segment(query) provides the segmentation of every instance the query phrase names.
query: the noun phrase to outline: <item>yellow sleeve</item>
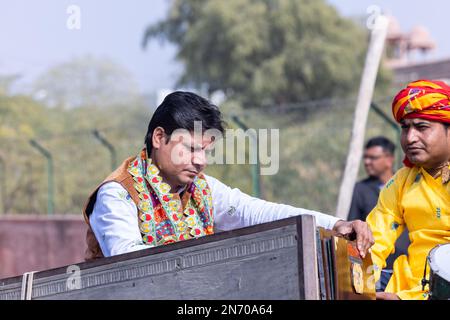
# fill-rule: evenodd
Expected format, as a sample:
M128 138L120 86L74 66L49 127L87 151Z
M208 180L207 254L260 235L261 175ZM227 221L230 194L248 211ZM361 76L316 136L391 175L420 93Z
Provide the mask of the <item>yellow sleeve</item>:
M406 175L405 168L398 171L396 175L389 181L381 191L376 207L371 211L366 220L372 231L375 242L371 249L372 259L375 266L375 280L378 281L380 277L381 269L385 267L387 257L394 251L396 239L400 236L404 228L404 222L399 207L400 194Z

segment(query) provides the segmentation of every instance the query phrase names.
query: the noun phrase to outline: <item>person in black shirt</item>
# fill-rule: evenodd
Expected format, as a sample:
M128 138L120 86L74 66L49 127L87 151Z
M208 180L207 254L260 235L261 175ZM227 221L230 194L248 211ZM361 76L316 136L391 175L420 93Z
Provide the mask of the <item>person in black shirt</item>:
M377 204L380 191L393 175L395 145L387 138L381 136L370 139L366 144L363 156L365 169L368 177L355 184L350 210L348 216L348 220L352 220L357 219L365 221L367 216ZM392 273L393 265L394 260L400 255L407 254L407 248L409 244L408 230L405 230L397 240L394 253L390 255L386 262L386 266L381 275L380 281L377 285L377 290L384 290L389 280Z
M365 170L368 176L367 178L355 184L352 201L349 214L347 219L358 219L364 221L369 213L375 206L378 200L379 192L385 184L393 175L395 145L387 138L380 136L369 140L366 144L363 157Z

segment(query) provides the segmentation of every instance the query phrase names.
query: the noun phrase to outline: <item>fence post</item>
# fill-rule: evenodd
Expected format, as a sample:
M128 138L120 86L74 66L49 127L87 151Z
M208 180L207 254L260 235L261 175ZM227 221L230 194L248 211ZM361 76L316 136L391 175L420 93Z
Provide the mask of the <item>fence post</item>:
M116 152L114 146L104 137L103 137L97 129L94 129L92 132L94 136L101 144L107 148L110 154L111 160L111 168L113 172L115 170L117 166L116 157Z
M261 190L260 169L259 154L258 137L253 135L254 134L250 134L252 140L253 139L254 139L256 147L256 151L257 159L256 164L252 166L251 175L252 173L252 183L253 195L258 198L261 198ZM245 131L249 129L247 125L241 121L239 117L233 114L232 119L239 127Z
M32 147L33 147L47 159L48 179L48 207L47 209L48 215L53 215L54 211L54 182L53 163L53 159L51 153L41 145L36 141L36 140L32 139L29 141Z

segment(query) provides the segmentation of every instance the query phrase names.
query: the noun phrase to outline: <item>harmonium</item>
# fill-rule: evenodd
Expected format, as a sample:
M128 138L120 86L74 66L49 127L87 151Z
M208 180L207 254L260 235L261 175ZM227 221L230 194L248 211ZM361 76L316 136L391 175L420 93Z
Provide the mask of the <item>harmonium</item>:
M333 236L332 232L317 227L313 216L304 215L220 233L200 238L96 260L38 272L28 272L20 276L0 280L0 300L55 299L59 300L72 299L174 299L185 300L208 299L233 300L305 300L375 299L375 286L373 269L370 254L363 259L359 255L354 242Z

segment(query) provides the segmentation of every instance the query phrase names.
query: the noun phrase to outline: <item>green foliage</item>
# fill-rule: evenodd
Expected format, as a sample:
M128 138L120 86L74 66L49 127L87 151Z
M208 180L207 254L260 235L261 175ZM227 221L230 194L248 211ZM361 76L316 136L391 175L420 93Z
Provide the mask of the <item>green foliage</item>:
M226 116L239 113L244 122L251 128L280 128L280 161L278 174L271 176L261 176L262 183L263 197L268 200L329 213L334 213L350 140L354 109L356 103L355 99L334 99L322 105L310 107L299 107L283 112L264 112L246 109L235 109L231 111L225 106L221 107ZM252 184L250 172L250 166L229 165L208 167L207 172L214 176L222 177L224 182L232 186L237 186L246 192L251 194ZM378 135L383 135L398 143L398 137L395 130L374 112L370 111L365 139ZM389 115L389 105L382 104L383 111ZM365 174L362 164L358 178L363 178ZM226 170L227 174L220 176Z
M6 182L6 197L1 206L9 213L47 213L47 164L45 158L30 146L29 139L35 139L51 153L54 161L55 183L55 213L80 213L89 193L112 171L110 153L93 137L92 130L97 128L116 148L118 161L137 154L141 147L151 113L148 107L140 105L104 108L83 107L72 109L62 109L48 108L24 96L0 96L0 161L3 170L0 174L0 183ZM275 176L261 176L263 197L268 200L330 213L334 212L339 185L347 153L355 100L336 100L319 107L300 107L285 111L259 112L243 108L229 102L220 107L230 128L238 128L231 119L231 115L238 115L249 128L280 128L280 156L279 171ZM248 194L252 193L251 165L210 165L205 172L233 187L237 187ZM398 140L396 132L377 115L371 111L366 139L375 135L384 134L394 141ZM383 104L383 110L389 114L389 105ZM360 178L365 175L361 169Z
M340 182L349 143L355 100L338 99L306 107L296 107L297 102L316 99L356 96L368 37L362 28L339 16L335 10L323 1L291 0L174 0L167 19L147 29L145 41L158 36L179 46L178 57L185 64L185 71L180 80L181 84L208 88L209 93L223 89L228 99L221 107L230 127L236 127L230 118L237 113L249 128L280 128L280 155L279 172L275 175L261 177L263 197L268 200L330 213L334 212ZM55 213L80 213L89 193L112 171L110 154L94 137L91 130L98 129L116 148L118 161L137 154L141 148L151 112L136 92L128 73L114 63L85 57L55 67L38 79L34 87L33 97L8 95L11 78L0 82L0 159L2 170L0 177L3 211L10 213L45 213L47 209L47 171L45 158L30 146L29 139L35 139L52 154L55 167ZM252 190L251 165L212 165L205 171L227 184L250 194ZM369 117L366 138L383 133L397 142L396 132L372 112ZM389 88L389 73L383 70L379 75L376 97L383 97ZM381 104L386 113L390 113L388 104Z
M0 94L0 211L8 213L47 213L48 189L48 170L46 158L33 147L30 142L32 138L49 151L53 159L55 194L55 212L60 213L79 213L89 193L111 170L111 158L106 148L95 139L92 130L97 129L115 146L118 160L136 153L141 148L151 111L136 99L128 105L113 104L107 107L103 103L97 106L88 105L75 108L49 107L26 95L10 95L8 89L14 80L10 77L2 77L0 83L6 84ZM89 96L96 96L93 90L83 101L93 101ZM55 83L51 72L46 75L50 83ZM69 85L69 77L64 82ZM57 76L58 81L63 79ZM131 98L130 94L124 97Z
M116 149L118 161L137 153L142 146L147 124L152 113L142 105L110 107L107 111L103 108L83 107L65 110L44 107L28 98L14 96L10 97L0 96L0 154L1 166L0 179L2 186L6 184L6 190L2 191L2 211L10 213L47 213L48 175L47 161L30 143L30 139L34 139L52 154L54 168L55 202L55 213L80 213L89 193L112 171L111 156L106 148L95 139L92 131L97 128Z
M213 0L209 1L187 0L174 0L166 19L148 28L144 37L144 43L155 37L172 42L178 46L178 59L184 63L185 68L183 76L179 80L180 84L201 87L206 85L209 91L223 90L228 97L241 101L245 107L268 106L336 96L345 95L354 90L359 81L367 40L367 34L353 22L339 16L335 9L322 0L313 1L303 0Z

